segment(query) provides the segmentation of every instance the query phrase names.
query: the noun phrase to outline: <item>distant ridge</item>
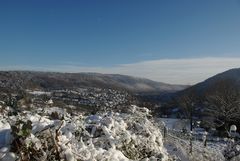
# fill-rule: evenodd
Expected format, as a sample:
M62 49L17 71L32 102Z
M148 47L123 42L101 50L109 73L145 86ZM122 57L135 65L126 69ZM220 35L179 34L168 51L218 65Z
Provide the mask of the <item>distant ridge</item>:
M124 90L135 93L157 93L174 92L182 90L188 86L180 85L173 85L154 81L147 79L134 77L125 75L115 74L86 73L67 73L47 72L25 71L0 71L0 89L10 90L39 89L45 90L58 89L62 89L66 88L67 89L74 88L87 87L108 88Z
M232 85L236 86L237 89L238 87L240 91L240 68L234 68L218 74L209 78L204 81L190 87L185 89L186 90L180 91L179 90L178 95L181 95L189 91L193 91L199 96L203 94L215 85L220 81L225 81L223 80L230 81L231 81Z

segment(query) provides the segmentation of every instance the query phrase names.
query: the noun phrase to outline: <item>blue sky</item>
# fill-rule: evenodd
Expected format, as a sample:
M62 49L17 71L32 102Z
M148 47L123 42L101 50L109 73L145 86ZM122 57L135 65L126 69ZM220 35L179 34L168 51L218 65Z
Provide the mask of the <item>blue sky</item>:
M15 0L1 0L0 5L0 67L3 69L53 70L60 71L62 70L70 72L95 71L110 73L114 73L119 72L112 69L128 65L169 59L174 61L177 65L177 60L188 59L192 60L210 58L222 59L227 58L232 60L240 58L240 0L74 0ZM155 79L153 80L181 83L194 83L200 81L206 77L193 80L190 79L181 81L173 80L169 78L156 78L147 75L148 71L139 76ZM130 73L126 70L120 74L127 74L138 76ZM214 67L218 68L218 64L214 64ZM203 70L197 74L205 73ZM231 68L228 65L225 69ZM154 74L163 74L159 72Z

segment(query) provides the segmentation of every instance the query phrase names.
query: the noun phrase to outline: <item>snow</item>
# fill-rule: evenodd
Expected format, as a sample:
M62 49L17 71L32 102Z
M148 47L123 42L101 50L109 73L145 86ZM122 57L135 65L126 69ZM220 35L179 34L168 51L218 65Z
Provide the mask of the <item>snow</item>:
M51 92L41 91L36 91L26 90L29 94L36 95L51 95Z
M174 136L169 135L165 140L164 145L167 150L167 151L170 156L171 157L177 159L175 160L190 161L194 160L201 161L225 161L225 159L223 155L223 150L227 147L226 143L222 142L208 142L206 148L203 143L204 142L193 140L192 143L192 152L190 155L190 142L189 140L185 140Z
M31 153L38 153L37 160L56 160L55 156L59 156L61 161L75 161L79 160L86 161L96 161L100 160L119 161L158 161L156 160L168 161L178 160L185 161L225 161L224 153L233 161L239 160L240 144L232 142L228 139L211 139L215 141L208 141L206 148L202 141L193 137L192 145L193 149L191 154L189 153L190 149L190 141L188 136L181 132L182 128L187 127L188 123L184 120L164 118L155 120L150 117L150 111L145 108L131 105L126 113L109 112L105 113L98 113L94 115L85 116L78 112L74 112L70 115L66 110L58 107L46 107L41 110L34 111L24 111L15 116L0 115L0 160L15 160L20 157L20 152L13 152L11 144L13 140L11 137L11 125L15 125L20 119L22 122L31 121L31 132L26 138L22 138L22 146L27 149L34 149ZM169 129L165 139L162 136L161 130L164 124ZM59 119L51 116L54 111L60 116ZM204 133L204 129L195 129L195 133Z
M194 128L193 133L192 131L191 136L189 132L183 132L181 131L183 127L187 127L189 123L179 119L164 118L158 119L157 119L159 123L162 130L164 126L168 128L166 138L164 138L164 146L168 153L170 158L172 158L176 160L187 161L224 161L226 160L225 155L224 156L226 150L228 151L228 155L233 156L233 152L235 156L237 154L238 154L237 150L237 146L230 145L228 144L232 144L230 140L226 137L225 139L212 136L205 131L205 129L201 128ZM192 138L192 153L190 153L190 138ZM232 160L236 160L237 161L239 156L237 156L232 158ZM204 140L207 139L207 144L208 145L204 146ZM236 149L232 151L230 150L229 152L229 149Z
M6 118L2 120L7 121L9 124L0 124L2 129L6 129L10 130L10 124L14 124L17 120L21 120L25 121L30 120L32 123L32 127L30 135L25 138L22 146L25 146L30 148L34 148L34 152L41 154L38 158L40 161L50 157L50 151L54 152L53 158L58 154L51 149L47 150L46 145L55 147L58 149L60 158L67 161L75 161L79 160L88 161L106 160L113 161L123 161L142 160L149 161L160 160L165 161L169 159L163 144L161 131L154 124L153 120L148 120L149 113L148 109L135 106L131 106L128 113L114 113L116 112L103 113L87 116L83 116L80 114L69 115L65 110L57 107L47 108L44 109L42 114L36 114L35 112L27 111L16 116ZM19 157L19 153L15 153L11 152L11 149L2 149L1 153L4 160L7 158L10 160ZM50 116L51 112L56 112L63 116L63 120L52 120ZM6 142L3 148L11 147L10 142ZM54 138L49 140L47 142L47 138Z
M170 129L180 131L183 129L187 129L188 130L190 129L189 124L189 120L185 119L181 119L169 118L160 118L160 119L165 125L168 129Z

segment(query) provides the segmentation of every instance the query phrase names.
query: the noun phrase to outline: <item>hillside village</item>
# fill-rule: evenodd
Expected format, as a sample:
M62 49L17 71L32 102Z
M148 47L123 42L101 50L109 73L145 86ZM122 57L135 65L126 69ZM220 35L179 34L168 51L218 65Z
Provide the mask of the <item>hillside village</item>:
M120 110L125 109L122 107L129 105L135 101L136 101L129 93L122 91L110 89L92 88L79 88L73 90L69 89L61 90L49 90L51 91L29 90L28 89L22 94L13 94L1 93L1 99L4 104L9 105L16 108L22 109L34 107L39 108L47 106L51 107L56 106L60 106L64 108L79 109L83 110L85 112L95 112L103 110Z

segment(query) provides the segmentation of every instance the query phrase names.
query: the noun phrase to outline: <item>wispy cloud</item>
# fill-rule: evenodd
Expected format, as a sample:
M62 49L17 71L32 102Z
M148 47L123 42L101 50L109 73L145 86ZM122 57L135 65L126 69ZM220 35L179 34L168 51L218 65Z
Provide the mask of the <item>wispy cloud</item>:
M46 66L42 67L24 66L14 66L1 68L4 70L31 70L48 71L71 72L96 72L103 73L122 74L134 76L139 77L143 77L158 81L175 84L194 84L198 82L202 81L216 74L232 68L240 68L240 58L209 57L207 58L202 58L180 59L165 59L146 61L139 62L131 64L127 64L117 65L113 67L86 67L75 65L68 65Z

